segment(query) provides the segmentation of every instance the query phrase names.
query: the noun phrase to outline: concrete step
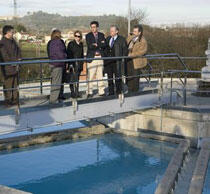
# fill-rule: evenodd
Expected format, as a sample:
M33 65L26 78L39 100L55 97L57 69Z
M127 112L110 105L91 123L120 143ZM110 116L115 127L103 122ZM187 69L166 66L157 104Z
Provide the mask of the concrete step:
M182 168L181 167L181 171L178 177L178 179L176 183L175 190L174 188L173 194L179 194L188 193L189 188L191 180L196 163L199 152L198 150L191 149L188 153L186 157Z

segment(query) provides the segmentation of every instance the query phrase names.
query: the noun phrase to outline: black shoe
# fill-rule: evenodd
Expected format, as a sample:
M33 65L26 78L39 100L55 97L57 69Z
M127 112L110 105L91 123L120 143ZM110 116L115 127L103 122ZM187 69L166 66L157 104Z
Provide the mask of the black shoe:
M88 94L87 97L87 99L93 98L94 95L92 94Z
M59 97L59 100L66 100L67 98L63 96Z
M77 94L77 98L82 98L82 95L81 94Z
M62 100L59 99L55 101L49 101L49 104L53 105L57 104L62 103Z
M18 105L18 101L16 100L8 102L9 105L13 106Z
M99 94L100 97L105 97L107 95L105 94Z
M12 106L9 102L5 102L4 105L7 109L8 108L12 107Z
M77 98L77 97L76 93L71 93L71 98Z
M112 93L109 93L108 96L114 96L116 94Z

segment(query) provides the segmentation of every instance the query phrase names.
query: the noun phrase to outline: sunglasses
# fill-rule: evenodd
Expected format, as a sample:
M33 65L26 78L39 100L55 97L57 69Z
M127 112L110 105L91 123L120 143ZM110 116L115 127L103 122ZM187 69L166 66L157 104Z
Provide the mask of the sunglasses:
M74 35L76 36L74 37L81 38L81 36L79 35Z

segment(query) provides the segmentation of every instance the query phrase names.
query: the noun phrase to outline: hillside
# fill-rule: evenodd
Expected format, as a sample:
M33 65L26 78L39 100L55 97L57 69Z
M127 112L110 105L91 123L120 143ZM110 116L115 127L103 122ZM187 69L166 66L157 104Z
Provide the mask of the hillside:
M28 28L41 32L50 32L51 29L56 27L62 30L76 28L81 29L85 29L89 28L89 24L92 20L96 20L100 22L101 26L99 27L103 30L104 30L108 29L110 25L114 24L117 20L119 20L120 16L111 15L97 16L68 16L68 17L57 14L51 14L40 11L39 12L35 12L31 14L29 14L19 19L19 22L23 24Z

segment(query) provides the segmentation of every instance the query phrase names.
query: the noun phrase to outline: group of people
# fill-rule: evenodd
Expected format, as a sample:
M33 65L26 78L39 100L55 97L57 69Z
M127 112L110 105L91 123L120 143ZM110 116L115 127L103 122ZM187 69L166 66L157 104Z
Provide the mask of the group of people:
M143 35L143 29L142 25L138 25L134 26L132 34L126 40L123 36L119 35L119 31L118 27L114 25L110 27L110 35L106 38L102 32L99 32L99 23L96 21L91 21L90 26L91 32L86 35L87 53L86 57L87 65L87 98L93 97L93 87L95 83L94 80L97 80L98 90L98 96L115 95L121 95L124 91L124 85L122 79L122 74L126 74L127 77L126 82L129 92L137 92L139 89L139 74L141 73L141 69L147 65L147 59L143 57L135 57L138 56L144 56L147 51L147 42ZM50 64L51 67L52 83L50 99L50 103L55 103L58 101L65 99L63 92L63 83L67 82L71 82L70 87L72 97L75 98L79 97L79 78L83 69L83 61L79 60L76 62L70 62L66 63L60 62L54 62ZM82 33L79 31L75 31L74 36L75 39L68 44L67 49L61 35L61 31L55 28L52 32L50 40L47 47L49 59L53 60L66 59L84 59L84 52L82 38ZM105 83L103 79L105 74L107 74L108 82L108 93L105 92ZM111 59L111 57L121 57L124 56L129 56L135 58L124 59ZM103 57L109 57L104 60Z
M147 58L135 56L144 56L147 51L147 42L143 35L143 29L142 25L138 25L134 26L132 34L127 39L120 35L118 27L114 25L110 27L110 34L107 38L102 32L99 32L99 23L96 21L91 21L90 26L91 32L86 35L87 53L86 57L87 65L87 77L88 83L87 94L87 98L93 97L93 87L95 83L94 80L97 80L98 90L98 95L102 96L109 95L119 95L123 93L124 87L122 79L122 74L126 74L127 77L126 82L129 92L137 92L139 89L139 76L141 69L147 65ZM70 83L71 97L76 98L80 97L79 88L79 80L83 67L84 61L75 59L84 59L84 47L82 38L82 32L78 30L74 32L74 40L68 43L67 48L62 38L61 30L53 29L51 35L51 39L47 45L47 52L50 60L61 60L74 59L72 62L50 62L51 74L51 82L50 103L53 104L65 99L64 92L64 83ZM13 38L14 32L14 27L7 25L3 27L3 37L0 41L0 62L12 62L21 60L21 52L19 47ZM18 84L18 69L16 65L1 66L4 83L3 87L6 105L13 105L18 103L18 94L17 90ZM108 82L108 93L106 92L103 78L105 74L107 74ZM129 56L134 58L124 59L111 59L110 57L121 57L124 56ZM109 58L103 61L103 57L109 57Z

